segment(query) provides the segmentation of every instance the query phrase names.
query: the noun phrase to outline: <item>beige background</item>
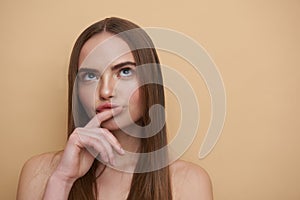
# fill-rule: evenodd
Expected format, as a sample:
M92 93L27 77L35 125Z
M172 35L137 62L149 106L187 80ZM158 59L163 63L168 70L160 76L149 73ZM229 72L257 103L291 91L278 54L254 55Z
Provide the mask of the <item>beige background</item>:
M161 52L162 61L181 70L196 88L201 112L201 122L197 138L182 158L198 164L207 170L213 182L215 200L242 200L264 199L275 200L300 200L300 145L299 124L300 107L297 103L300 99L300 23L300 0L267 0L191 1L176 2L171 0L165 1L70 1L30 0L24 1L0 0L0 87L1 91L0 106L0 154L1 158L0 173L0 199L15 199L18 177L23 163L33 155L62 148L66 137L67 73L68 61L72 46L79 33L90 24L107 16L118 16L129 19L142 26L156 26L175 29L195 39L207 50L217 65L223 78L227 96L227 117L221 137L213 151L203 160L198 160L198 152L209 123L210 112L209 95L201 78L196 76L183 62ZM174 97L168 91L168 114L173 126L169 125L171 135L176 131L179 111Z

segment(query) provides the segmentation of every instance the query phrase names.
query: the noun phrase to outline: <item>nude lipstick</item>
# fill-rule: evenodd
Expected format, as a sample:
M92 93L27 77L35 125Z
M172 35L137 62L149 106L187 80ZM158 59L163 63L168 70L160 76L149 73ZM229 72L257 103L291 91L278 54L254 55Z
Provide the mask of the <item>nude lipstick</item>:
M119 107L120 107L120 106L116 104L110 103L106 102L108 103L103 103L99 105L96 109L97 114L98 113L102 112L106 110L113 109Z

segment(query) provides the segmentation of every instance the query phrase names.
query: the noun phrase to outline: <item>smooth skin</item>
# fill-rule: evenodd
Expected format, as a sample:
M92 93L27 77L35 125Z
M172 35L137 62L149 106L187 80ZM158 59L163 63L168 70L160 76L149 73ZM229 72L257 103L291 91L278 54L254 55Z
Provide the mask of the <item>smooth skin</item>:
M62 200L66 200L73 184L76 179L84 175L88 170L95 158L86 150L86 146L92 146L96 149L99 148L99 152L103 150L98 141L109 143L111 147L120 155L124 153L115 137L109 131L98 129L94 135L88 136L80 133L85 129L90 130L94 130L95 128L84 127L86 128L75 129L67 143L66 147L63 151L56 153L48 153L36 156L27 161L24 166L21 173L17 196L17 200L38 200L42 199L46 200L51 199ZM207 173L200 167L191 163L183 161L177 161L170 166L170 168L173 196L175 200L185 199L212 200L212 189L210 179ZM125 199L129 191L131 182L132 174L118 171L114 169L107 167L102 175L97 180L101 192L99 196L103 199L110 200ZM111 111L107 111L97 115L88 125L98 124L96 120L102 121L113 115Z
M114 45L110 45L109 51L102 51L101 56L108 58L117 58L103 72L96 82L96 86L97 96L94 89L89 90L87 84L83 86L81 99L87 111L95 112L94 108L106 102L117 102L120 106L97 113L84 128L76 128L70 136L63 151L52 153L48 153L36 156L28 160L23 167L20 177L17 195L17 200L67 200L69 193L74 182L88 171L92 164L96 156L101 158L102 162L107 165L101 176L97 179L97 183L100 199L111 200L119 200L126 199L130 189L131 180L133 174L117 170L110 166L118 166L119 169L128 168L134 169L136 163L122 158L126 151L136 152L140 144L140 139L132 137L121 130L117 125L128 126L131 122L128 118L128 114L135 121L141 117L143 113L140 112L142 103L139 95L138 84L138 80L135 75L133 66L126 66L115 71L113 66L129 61L134 62L131 52L122 56L117 57L118 47L123 46L125 42L120 39ZM191 163L179 160L170 165L170 171L172 187L173 199L178 200L187 200L209 200L213 199L211 182L207 173L200 167ZM94 48L112 35L108 33L101 33L88 40L82 49L79 60L81 64ZM88 80L94 81L95 76L88 74ZM120 123L116 124L114 119L119 119ZM121 83L116 87L117 82ZM89 99L96 99L92 101Z

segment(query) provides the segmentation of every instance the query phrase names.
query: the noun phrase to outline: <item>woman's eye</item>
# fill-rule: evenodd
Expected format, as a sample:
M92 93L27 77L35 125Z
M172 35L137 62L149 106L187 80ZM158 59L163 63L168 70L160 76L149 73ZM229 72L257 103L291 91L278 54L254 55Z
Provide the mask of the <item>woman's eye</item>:
M128 77L132 75L133 74L133 70L130 68L124 68L119 71L119 76L124 77Z
M92 72L87 72L83 74L82 73L81 80L84 81L89 81L98 80L98 78L96 74Z

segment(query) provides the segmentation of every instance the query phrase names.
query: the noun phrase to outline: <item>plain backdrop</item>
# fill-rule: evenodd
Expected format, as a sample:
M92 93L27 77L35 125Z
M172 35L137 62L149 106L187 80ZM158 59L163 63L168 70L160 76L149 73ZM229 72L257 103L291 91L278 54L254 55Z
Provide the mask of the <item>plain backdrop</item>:
M298 104L300 99L300 0L239 0L217 1L188 0L184 1L159 0L145 1L79 1L63 0L59 1L41 0L18 1L14 0L0 0L0 89L1 93L0 104L0 199L15 199L19 174L24 162L35 154L63 149L66 139L67 87L67 68L71 49L78 35L89 25L106 17L115 16L128 19L144 27L162 27L176 30L191 37L204 47L217 65L224 82L227 98L227 116L222 134L217 144L211 153L203 159L198 158L199 149L209 125L211 113L209 94L203 80L183 61L175 56L160 51L162 62L181 71L196 91L199 102L201 119L197 137L182 158L200 165L209 173L213 183L215 200L251 200L256 199L267 200L300 200L300 147L299 122L300 108ZM167 90L167 101L168 129L171 137L176 135L180 120L180 111L178 102L171 92Z

